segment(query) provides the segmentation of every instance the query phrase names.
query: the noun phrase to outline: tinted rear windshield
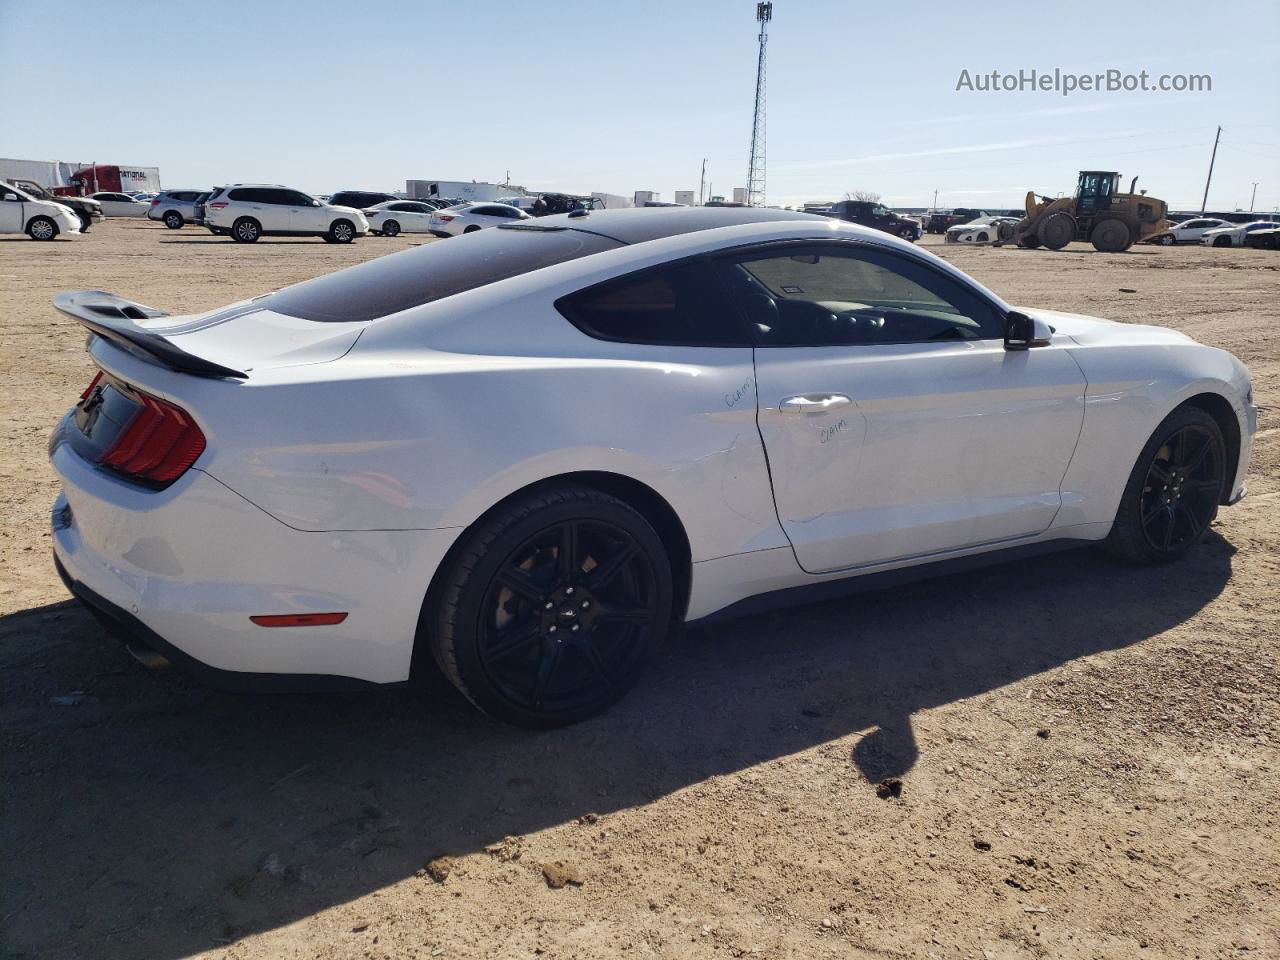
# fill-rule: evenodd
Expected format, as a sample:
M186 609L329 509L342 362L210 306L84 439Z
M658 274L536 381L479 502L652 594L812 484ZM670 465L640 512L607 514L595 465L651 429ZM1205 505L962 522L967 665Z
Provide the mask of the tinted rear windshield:
M386 256L278 291L257 302L262 308L298 318L320 322L347 322L372 320L542 268L623 246L621 242L594 234L564 229L514 229L498 227L444 240L438 240L410 250Z

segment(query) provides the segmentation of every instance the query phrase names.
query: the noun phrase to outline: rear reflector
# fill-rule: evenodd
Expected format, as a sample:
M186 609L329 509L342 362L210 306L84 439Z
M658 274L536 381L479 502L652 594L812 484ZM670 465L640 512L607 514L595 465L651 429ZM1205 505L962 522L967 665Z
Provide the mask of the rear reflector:
M328 613L265 615L250 616L252 622L263 627L293 627L331 625L342 623L348 616L347 612Z
M205 449L205 437L187 413L175 405L135 390L139 408L100 459L99 464L128 477L158 487L168 486L186 472Z

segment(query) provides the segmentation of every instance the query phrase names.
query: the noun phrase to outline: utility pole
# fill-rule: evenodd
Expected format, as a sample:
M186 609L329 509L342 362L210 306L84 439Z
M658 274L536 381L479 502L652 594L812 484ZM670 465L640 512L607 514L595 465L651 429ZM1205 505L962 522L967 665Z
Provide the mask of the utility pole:
M1221 126L1219 125L1216 133L1206 184L1202 205L1201 214L1204 215L1207 205L1207 197L1211 180L1216 154L1221 132Z
M704 197L706 178L706 166L707 160L703 157L700 178L699 201L699 206L704 205Z
M755 104L753 122L748 176L746 190L746 206L764 206L766 201L765 174L766 163L765 154L765 97L767 30L772 17L772 2L757 2L756 7L756 19L760 25Z
M1255 205L1256 199L1256 192L1259 182L1253 182L1252 187L1252 192L1250 208L1250 213L1254 212Z
M932 213L936 212L936 204L938 191L935 187L935 190L933 200L933 204L931 207L929 212Z

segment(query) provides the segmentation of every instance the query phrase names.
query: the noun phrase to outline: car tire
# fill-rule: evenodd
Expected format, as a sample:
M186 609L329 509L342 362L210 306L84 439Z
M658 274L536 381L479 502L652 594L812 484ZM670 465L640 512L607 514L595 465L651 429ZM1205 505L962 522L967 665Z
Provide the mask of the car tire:
M1171 234L1165 234L1159 238L1159 244L1166 246L1172 246L1176 244L1176 238Z
M185 221L182 215L176 211L167 211L163 217L163 222L166 227L173 230L180 229L184 226Z
M496 508L462 537L424 604L416 643L427 645L442 673L478 708L496 719L526 728L545 729L574 723L603 711L633 686L672 623L672 571L662 540L644 517L626 503L592 488L565 482L544 487Z
M82 234L86 234L89 230L93 221L91 215L82 211L76 211L80 224L80 230Z
M50 241L56 238L59 232L56 224L50 217L38 216L28 222L26 231L31 240Z
M1101 252L1122 252L1128 249L1132 243L1132 237L1128 226L1118 218L1108 217L1097 223L1093 228L1090 234L1090 240L1095 249Z
M236 220L231 229L231 235L235 242L248 243L257 242L262 232L261 225L255 219L248 217L243 217Z
M1232 246L1232 242L1230 238L1225 236L1214 238L1212 245L1214 247L1228 247Z
M382 227L382 233L384 236L395 237L401 232L400 226L396 220L387 220Z
M1113 526L1103 546L1123 559L1143 563L1167 562L1180 558L1198 542L1214 520L1226 480L1226 447L1221 428L1213 417L1200 408L1185 405L1176 409L1159 424L1139 455L1125 487Z
M483 229L478 225L473 225L468 226L463 230L464 234L474 232Z
M1017 246L1027 249L1037 249L1042 245L1039 239L1033 236L1028 236L1017 241Z
M1058 250L1064 248L1076 235L1076 224L1074 219L1068 214L1061 210L1051 214L1041 222L1037 230L1037 238L1042 245L1051 250Z
M914 243L916 238L913 230L909 228L903 228L898 234L899 238L905 241Z
M355 239L356 231L355 226L349 220L343 219L333 221L326 235L330 242L343 244L350 243Z

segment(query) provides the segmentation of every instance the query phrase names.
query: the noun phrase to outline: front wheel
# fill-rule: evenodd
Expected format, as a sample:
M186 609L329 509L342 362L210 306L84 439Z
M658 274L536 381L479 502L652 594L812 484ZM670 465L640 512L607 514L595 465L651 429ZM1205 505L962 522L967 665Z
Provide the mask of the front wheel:
M51 241L59 234L57 227L53 220L47 217L40 216L32 219L28 224L26 233L34 240Z
M344 220L338 220L333 222L327 234L328 239L334 243L351 243L355 238L355 227L350 221Z
M669 627L672 613L672 574L664 545L648 521L626 503L598 491L571 483L535 491L499 509L467 536L432 591L434 599L423 608L417 643L428 645L441 670L477 707L497 719L528 728L549 728L576 722L605 710L636 682L655 648Z
M1173 246L1176 242L1175 237L1171 234L1165 234L1160 238L1159 243L1165 246Z
M1233 244L1229 237L1218 237L1214 239L1212 246L1217 247L1229 247Z
M1129 478L1112 529L1104 545L1112 552L1132 561L1151 563L1177 560L1199 541L1216 516L1226 476L1226 451L1222 432L1214 418L1199 408L1186 406L1176 409L1157 428L1141 452Z
M899 233L900 238L908 242L915 242L916 237L914 231L909 228L904 228Z
M82 235L88 232L93 222L91 214L81 211L77 211L77 215L80 222L80 228Z

